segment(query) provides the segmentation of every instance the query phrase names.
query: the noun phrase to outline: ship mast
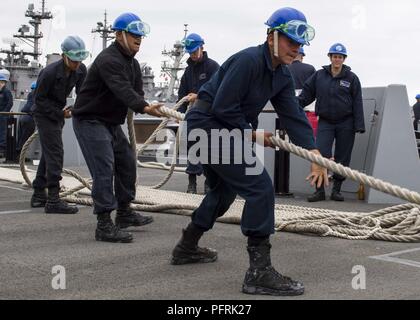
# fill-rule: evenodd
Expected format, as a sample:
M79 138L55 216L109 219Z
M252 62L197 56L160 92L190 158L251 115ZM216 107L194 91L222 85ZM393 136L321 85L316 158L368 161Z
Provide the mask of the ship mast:
M114 32L111 25L108 25L107 14L105 10L104 17L104 21L102 22L97 22L97 26L95 30L94 28L91 33L99 33L103 41L102 42L102 49L106 49L107 47L108 41L109 41L115 38L114 33L113 35Z
M29 4L28 8L25 14L26 18L27 17L32 19L28 23L34 27L34 34L25 34L30 31L30 27L27 25L22 25L18 31L18 33L12 36L21 40L33 48L33 52L26 52L22 51L17 54L20 54L32 56L35 60L39 61L39 57L42 55L40 48L40 41L43 37L40 27L42 23L42 20L49 20L53 19L51 12L45 10L45 0L42 0L42 5L41 12L34 11L34 4ZM12 47L12 51L14 51Z
M170 51L164 50L161 55L168 56L172 61L172 63L168 63L167 61L163 61L162 70L165 74L169 76L170 82L166 94L166 100L169 101L171 100L174 94L174 90L177 84L179 83L178 72L185 69L181 66L181 62L184 55L185 54L184 47L181 41L176 41L173 50ZM185 29L184 30L185 35L184 36L184 40L188 32L188 24L184 24Z
M24 16L30 18L29 23L21 25L16 34L11 38L3 39L3 42L10 44L10 49L0 49L0 53L6 54L6 58L0 59L3 63L0 68L4 67L9 71L10 77L8 85L12 92L15 98L25 98L31 83L36 79L40 71L41 67L39 60L42 54L40 47L40 41L44 36L40 30L43 20L49 20L53 19L52 13L46 10L46 1L42 0L42 7L40 11L35 11L35 4L29 4ZM26 44L34 49L31 51L19 50L18 45ZM32 61L28 60L26 56L34 57ZM31 25L35 29L31 35Z

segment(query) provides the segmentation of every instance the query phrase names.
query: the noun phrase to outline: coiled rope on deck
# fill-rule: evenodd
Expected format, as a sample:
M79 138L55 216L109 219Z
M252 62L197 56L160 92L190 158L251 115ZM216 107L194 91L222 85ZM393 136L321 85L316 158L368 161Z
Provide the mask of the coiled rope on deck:
M388 208L370 213L346 213L315 208L276 205L276 230L298 233L309 233L321 236L332 236L352 240L362 240L371 239L398 242L420 242L420 194L367 175L343 166L276 137L272 137L271 142L277 147L322 166L342 176L364 184L374 189L408 201L412 203ZM179 203L180 194L176 193L177 199L165 197L165 204L160 204L155 200L136 199L132 208L138 210L156 212L168 212L184 214L197 208L201 199L197 198L191 198L192 204L183 204L171 203L171 201ZM80 181L82 185L71 190L67 190L59 195L66 201L78 204L92 206L92 199L80 198L78 192L85 188L91 190L91 182L84 179L76 173L70 170L65 169L62 171ZM230 223L240 223L244 201L237 200L227 215L218 220ZM31 182L27 175L24 163L25 153L30 144L36 137L35 133L27 142L22 150L20 162L22 174L27 184L31 187ZM180 121L184 120L184 114L180 113L175 110L162 106L159 111L166 116ZM136 145L133 117L131 114L128 121L130 141L133 146L133 152ZM164 121L148 140L147 144L154 140L159 130L166 126L168 120ZM175 167L174 161L171 166ZM165 180L169 180L168 176Z

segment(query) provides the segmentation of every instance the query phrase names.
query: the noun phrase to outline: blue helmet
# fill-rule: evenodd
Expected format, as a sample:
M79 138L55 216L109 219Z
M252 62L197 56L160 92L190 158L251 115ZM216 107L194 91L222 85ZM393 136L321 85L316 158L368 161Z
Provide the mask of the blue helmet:
M416 94L416 99L420 99L420 94L418 94L417 96Z
M36 89L37 85L37 83L35 80L34 83L33 81L30 87L32 91L33 90Z
M84 60L89 56L89 52L86 49L84 41L79 37L77 36L68 36L63 42L61 45L62 52L71 60L73 61L80 62Z
M303 55L301 56L306 56L303 46L299 48L299 54Z
M0 81L3 81L8 82L8 80L6 76L4 74L0 73Z
M10 72L6 69L0 69L0 74L4 76L7 79L2 81L9 81L10 77Z
M339 43L335 43L330 49L328 55L335 54L340 54L346 57L348 56L346 47L343 44Z
M287 8L282 8L273 13L265 24L269 27L269 32L277 30L296 42L300 43L302 45L310 45L310 41L314 40L315 34L314 28L308 25L305 15L301 11L289 7L285 7Z
M193 33L192 33L186 37L183 41L183 45L185 46L185 50L190 54L194 52L203 45L205 44L204 40L200 35Z
M150 33L150 26L146 23L141 20L140 17L135 14L131 13L125 13L117 17L113 23L112 30L117 31L124 31L132 34L138 36L145 36Z

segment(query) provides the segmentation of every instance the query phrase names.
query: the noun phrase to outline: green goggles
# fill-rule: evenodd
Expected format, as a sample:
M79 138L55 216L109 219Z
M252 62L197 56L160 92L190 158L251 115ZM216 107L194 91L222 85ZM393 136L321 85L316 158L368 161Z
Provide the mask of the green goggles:
M67 51L63 52L69 59L76 62L80 62L83 61L88 58L90 54L89 51L85 50L69 50L71 51Z
M305 22L297 20L293 20L270 29L272 31L277 30L283 33L297 42L301 44L309 45L309 42L313 40L315 36L315 29L309 25Z

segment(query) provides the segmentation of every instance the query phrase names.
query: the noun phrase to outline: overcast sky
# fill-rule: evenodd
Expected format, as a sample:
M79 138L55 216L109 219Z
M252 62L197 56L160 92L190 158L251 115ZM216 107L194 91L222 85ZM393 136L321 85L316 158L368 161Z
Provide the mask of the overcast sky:
M151 34L143 41L141 49L137 57L140 62L147 62L153 69L158 82L162 57L161 52L164 48L171 49L175 40L181 40L183 36L184 24L188 22L190 32L200 33L206 42L205 48L210 57L222 64L227 58L238 51L264 42L266 29L264 23L273 12L281 7L290 6L303 11L309 22L316 30L316 36L310 47L304 47L307 53L306 62L314 65L317 69L329 62L327 52L332 43L341 42L347 47L349 54L347 63L359 77L364 87L385 86L392 84L407 84L410 103L414 104L414 96L420 92L420 44L418 44L420 29L418 22L420 10L420 2L416 0L366 0L362 1L352 0L343 1L315 0L280 1L276 0L222 0L200 1L185 0L171 1L154 1L74 0L70 1L56 0L49 0L46 7L56 15L54 21L44 23L42 30L45 36L42 42L43 54L59 52L61 41L68 35L79 35L84 39L88 48L95 57L100 51L102 40L90 32L102 18L105 8L111 21L121 13L129 11L136 13L151 26ZM38 10L42 1L13 0L13 5L3 4L0 13L0 40L17 32L18 27L28 21L24 14L29 3L33 2ZM0 43L0 47L7 48L4 43Z

